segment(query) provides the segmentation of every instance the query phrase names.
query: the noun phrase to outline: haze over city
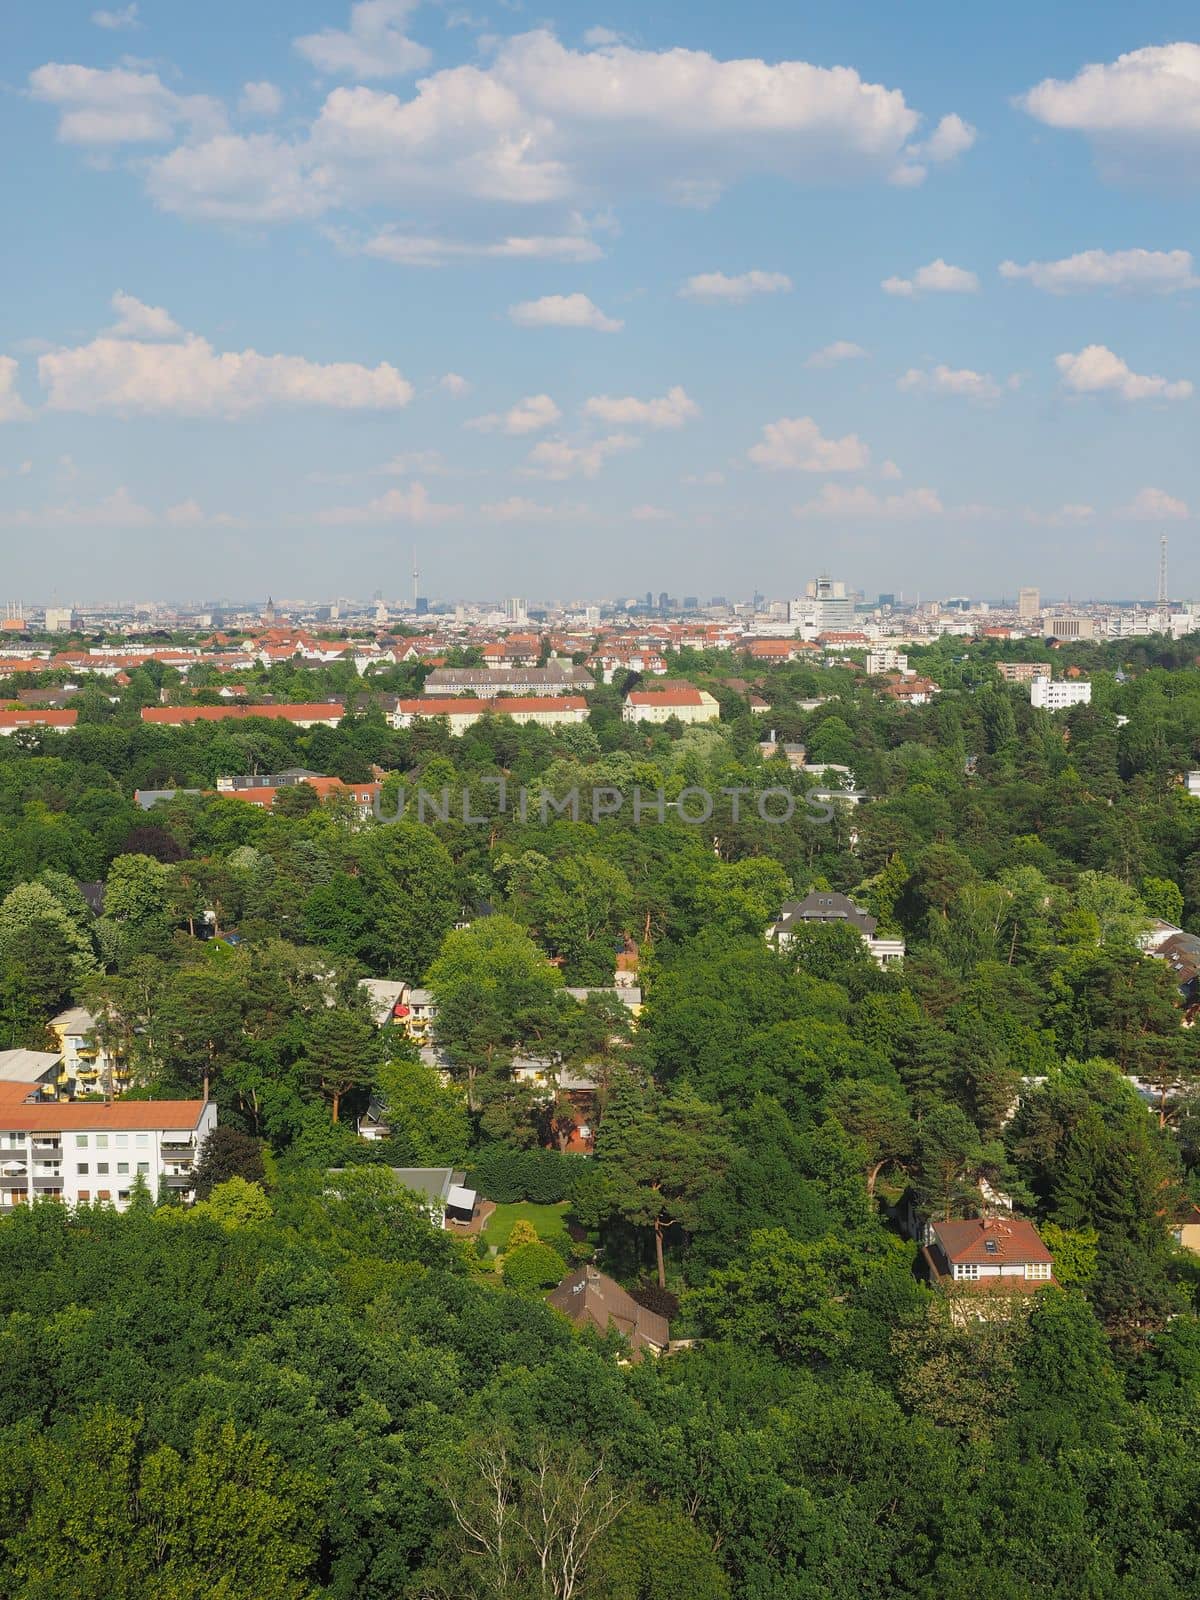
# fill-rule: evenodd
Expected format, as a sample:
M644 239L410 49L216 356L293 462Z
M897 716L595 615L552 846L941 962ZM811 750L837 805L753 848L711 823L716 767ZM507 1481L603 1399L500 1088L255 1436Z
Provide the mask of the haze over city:
M0 177L6 216L22 218L4 253L0 322L0 515L7 600L70 606L129 597L408 595L414 543L430 596L683 594L793 597L814 572L833 569L866 592L1014 598L1024 583L1050 596L1154 598L1159 534L1172 535L1172 593L1185 601L1197 591L1193 196L1200 46L1183 42L1195 11L1180 4L1082 8L843 5L820 13L776 4L565 7L551 13L381 0L188 8L152 0L103 8L65 0L8 16L0 136L12 155Z

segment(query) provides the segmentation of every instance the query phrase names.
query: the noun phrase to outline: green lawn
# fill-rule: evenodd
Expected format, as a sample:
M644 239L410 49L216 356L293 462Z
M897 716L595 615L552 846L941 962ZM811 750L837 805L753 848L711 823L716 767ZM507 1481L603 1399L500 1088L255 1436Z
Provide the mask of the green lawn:
M555 1238L566 1238L565 1220L567 1211L567 1204L544 1205L523 1202L498 1205L482 1231L485 1242L503 1252L514 1224L522 1219L531 1223L544 1242L553 1242Z

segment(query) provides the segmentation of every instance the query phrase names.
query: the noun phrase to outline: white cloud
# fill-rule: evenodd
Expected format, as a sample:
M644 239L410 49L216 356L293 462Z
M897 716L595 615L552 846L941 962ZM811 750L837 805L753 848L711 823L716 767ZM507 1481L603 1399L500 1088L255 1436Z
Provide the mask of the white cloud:
M928 139L911 147L911 152L917 159L934 163L947 162L971 149L976 141L978 130L954 113L942 118Z
M271 118L279 114L283 105L283 96L281 90L274 84L268 81L252 81L244 83L239 100L239 111L246 116Z
M1145 487L1139 491L1130 504L1118 509L1117 516L1131 520L1160 522L1166 520L1184 520L1190 517L1190 508L1186 502L1170 495L1161 489L1153 487Z
M438 387L455 398L464 396L470 392L472 386L466 378L456 372L447 372L438 381Z
M295 39L295 48L321 72L329 76L355 79L403 76L428 66L432 52L405 35L404 28L416 0L357 0L351 7L349 29L344 31L330 28Z
M661 397L642 400L632 396L624 397L597 396L587 399L584 408L585 414L607 424L619 427L645 425L655 429L680 427L700 414L700 409L681 386L676 385Z
M811 354L804 364L807 368L821 369L831 367L844 361L865 358L868 352L856 343L844 340L836 340Z
M28 528L57 529L61 528L106 529L125 529L155 527L234 527L242 525L240 519L225 513L208 513L193 499L173 505L160 512L140 503L124 485L96 503L69 501L48 504L39 508L27 508L0 514L0 525Z
M911 278L890 277L884 280L881 286L886 293L895 296L911 297L918 293L973 293L978 291L980 286L978 276L973 272L947 263L940 257L932 262L918 269Z
M309 128L269 155L248 140L235 140L214 155L201 144L182 148L150 168L151 193L165 208L207 217L310 218L331 209L383 204L408 211L452 210L466 200L563 207L638 191L685 203L710 202L732 183L767 172L793 182L833 182L885 176L900 163L921 119L898 90L864 82L851 68L820 68L801 61L719 60L704 52L681 49L650 52L615 43L578 51L565 47L547 30L539 29L495 42L483 63L449 67L422 77L408 97L357 84L332 90ZM352 59L359 78L390 57L376 43L366 46L351 32L310 35L324 64Z
M623 327L623 322L609 317L600 311L586 295L577 292L567 295L552 295L514 305L509 308L509 318L518 325L525 327L561 327L582 328L614 333Z
M797 518L848 518L907 521L927 517L938 517L944 514L945 508L936 492L928 488L918 488L893 495L880 496L863 486L848 487L834 483L826 483L816 498L792 508Z
M320 524L337 526L400 521L419 523L438 523L456 518L462 514L463 506L437 503L431 500L423 484L415 482L408 487L393 489L363 505L330 508L316 514L315 520Z
M1192 252L1180 249L1166 252L1137 249L1117 251L1090 250L1056 261L1032 261L1022 266L1010 260L1000 263L999 272L1006 279L1027 279L1038 289L1059 294L1096 289L1113 289L1166 294L1200 287L1200 279L1194 275Z
M362 245L360 253L398 265L416 267L437 267L456 260L488 259L503 260L542 260L582 263L599 259L603 253L596 241L583 232L552 235L510 235L498 240L478 241L403 234L391 228L386 228Z
M1133 372L1125 362L1105 346L1092 344L1076 354L1067 353L1056 356L1056 364L1065 387L1077 393L1113 392L1128 400L1157 399L1185 399L1191 396L1194 387L1189 380L1172 381L1159 376L1144 376Z
M879 470L880 477L886 480L893 481L901 479L903 474L897 463L889 459L881 464Z
M392 458L378 469L379 473L386 476L408 476L414 473L422 473L426 475L443 475L447 470L441 454L436 450L423 450L402 453Z
M749 459L758 465L771 469L811 472L853 472L865 469L870 459L869 449L857 435L851 434L838 439L828 439L822 436L819 426L810 416L798 418L784 418L766 425L763 431L763 439L748 451Z
M409 404L413 387L390 363L371 368L355 363L316 363L299 356L263 355L253 350L219 353L203 338L190 332L169 342L151 343L137 337L116 337L103 333L84 347L57 349L38 358L39 375L50 410L98 413L236 417L271 405L322 406L337 409L391 410ZM134 316L166 317L167 313L132 302Z
M60 113L58 136L62 142L97 146L169 141L183 131L196 136L215 134L225 126L225 112L219 102L206 96L179 96L165 86L156 73L121 67L104 70L50 62L31 73L29 82L32 98L54 105Z
M700 473L685 475L682 481L685 485L713 487L723 485L726 481L725 473L717 469L711 469Z
M1052 511L1044 512L1031 508L1025 508L1024 519L1033 525L1052 527L1077 526L1094 518L1096 509L1091 505L1084 503L1066 503Z
M16 359L6 356L0 356L0 422L23 420L32 414L21 398L16 387L19 369Z
M1046 79L1018 98L1016 104L1037 120L1051 127L1079 132L1089 137L1102 167L1110 176L1121 176L1133 169L1162 173L1164 158L1185 157L1190 167L1200 141L1200 45L1184 41L1142 48L1122 55L1112 62L1088 64L1069 80Z
M471 420L465 426L481 431L502 431L511 436L522 436L550 427L561 419L561 411L550 395L538 394L521 399L506 413L491 413Z
M623 43L623 35L605 26L593 26L586 30L583 36L583 42L590 47L600 47L617 45Z
M513 496L501 501L482 504L479 512L486 520L503 523L577 520L590 514L587 508L579 504L563 503L553 505L536 502L520 496Z
M793 288L791 279L783 273L754 269L735 276L727 275L719 271L691 276L679 290L680 297L718 303L723 302L742 303L753 295L789 291Z
M574 476L593 478L598 475L608 457L636 447L638 441L631 436L617 434L598 440L576 445L562 439L541 441L530 452L527 466L522 470L528 475L555 481L561 481Z
M179 326L164 308L150 306L120 290L112 296L111 304L119 319L115 325L105 331L108 336L114 338L152 339L168 338L181 332Z
M631 521L644 523L651 522L662 522L672 520L672 513L665 508L649 503L644 503L633 507L629 513Z
M91 15L91 20L94 25L106 31L118 31L135 29L138 25L138 3L131 3L121 8L109 10L102 9L94 11Z
M901 391L926 391L952 395L977 400L994 400L1002 393L1001 387L990 375L969 369L951 369L943 363L927 371L911 367L896 383Z

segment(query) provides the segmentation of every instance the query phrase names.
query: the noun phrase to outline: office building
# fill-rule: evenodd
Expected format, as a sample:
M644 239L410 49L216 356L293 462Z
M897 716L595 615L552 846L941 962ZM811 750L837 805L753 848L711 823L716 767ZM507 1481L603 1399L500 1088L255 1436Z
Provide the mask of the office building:
M1030 688L1031 706L1055 712L1082 704L1090 704L1092 687L1089 680L1070 680L1054 681L1047 677L1037 677L1032 680Z
M1018 601L1018 616L1022 621L1033 621L1040 615L1041 609L1040 590L1035 587L1024 587L1019 590Z

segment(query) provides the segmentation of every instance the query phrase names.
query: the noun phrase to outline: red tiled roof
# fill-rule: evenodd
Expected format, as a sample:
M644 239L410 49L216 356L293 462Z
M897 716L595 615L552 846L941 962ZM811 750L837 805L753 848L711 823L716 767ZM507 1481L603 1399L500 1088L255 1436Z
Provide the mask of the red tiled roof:
M995 1217L934 1222L932 1226L936 1239L950 1264L1052 1263L1052 1257L1032 1224L1024 1219Z
M168 707L144 707L141 714L144 722L167 725L228 719L241 720L264 718L293 721L314 721L332 718L340 720L344 713L344 707L336 703L309 703L305 704L239 705Z
M78 711L74 709L64 710L27 708L19 710L0 710L0 727L18 728L39 726L62 727L74 726L78 718Z
M206 1105L202 1100L163 1100L159 1101L119 1101L111 1104L76 1102L23 1103L13 1105L0 1103L0 1125L10 1131L145 1131L196 1128ZM25 1094L29 1092L29 1085L17 1085Z
M630 691L626 698L629 703L636 706L653 706L664 705L697 706L702 704L701 691L690 685L682 685L650 690Z

